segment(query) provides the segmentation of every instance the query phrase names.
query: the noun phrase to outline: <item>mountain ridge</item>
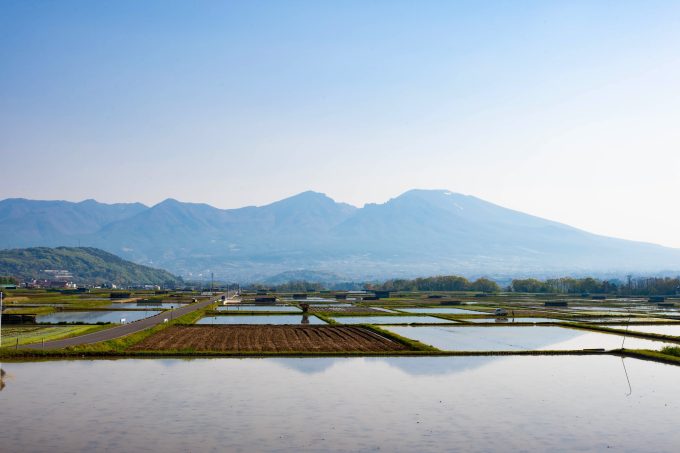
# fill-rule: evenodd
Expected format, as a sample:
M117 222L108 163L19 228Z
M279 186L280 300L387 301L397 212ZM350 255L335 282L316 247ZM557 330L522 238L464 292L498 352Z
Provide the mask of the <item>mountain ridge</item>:
M355 278L408 277L449 273L468 275L498 274L519 275L566 272L651 272L680 269L680 250L643 242L631 241L593 234L564 224L503 207L476 197L443 190L412 189L383 203L371 203L358 207L336 202L323 193L308 191L268 204L231 209L219 209L203 203L186 203L170 198L149 207L136 203L110 205L89 200L77 203L11 199L0 201L0 248L73 244L77 240L143 264L164 267L185 277L213 271L222 278L254 279L265 278L293 269L307 269Z

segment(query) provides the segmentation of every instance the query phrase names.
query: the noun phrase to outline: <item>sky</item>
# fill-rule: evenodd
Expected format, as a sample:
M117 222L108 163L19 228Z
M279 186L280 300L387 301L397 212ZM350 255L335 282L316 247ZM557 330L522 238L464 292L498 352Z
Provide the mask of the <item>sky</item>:
M0 197L156 203L168 197L226 208L261 205L310 189L351 204L380 203L413 188L448 189L601 234L680 247L680 2L674 1L500 1L242 1L0 1Z

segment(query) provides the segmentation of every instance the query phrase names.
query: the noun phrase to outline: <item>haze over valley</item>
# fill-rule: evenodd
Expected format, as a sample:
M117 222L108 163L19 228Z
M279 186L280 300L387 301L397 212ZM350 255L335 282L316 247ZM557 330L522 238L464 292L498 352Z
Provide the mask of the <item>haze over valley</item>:
M184 203L170 198L149 208L142 204L105 204L90 200L79 202L7 199L0 202L0 248L76 245L98 247L138 263L157 266L188 278L213 273L220 278L245 281L268 280L282 273L292 278L308 276L330 280L358 280L450 274L468 275L538 276L670 272L680 270L680 250L644 243L599 236L559 223L507 209L472 196L441 190L410 190L382 204L368 204L360 208L337 202L321 193L309 191L263 206L224 210L204 204Z

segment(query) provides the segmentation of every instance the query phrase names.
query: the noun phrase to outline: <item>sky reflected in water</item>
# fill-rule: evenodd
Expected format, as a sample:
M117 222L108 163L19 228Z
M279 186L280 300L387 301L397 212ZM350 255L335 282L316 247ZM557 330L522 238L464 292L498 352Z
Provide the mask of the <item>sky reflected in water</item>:
M496 357L241 359L66 361L3 364L6 386L0 394L1 443L3 451L245 451L440 451L449 450L491 452L523 451L636 451L675 452L680 442L680 433L677 429L679 367L625 358L630 388L620 358L612 356Z

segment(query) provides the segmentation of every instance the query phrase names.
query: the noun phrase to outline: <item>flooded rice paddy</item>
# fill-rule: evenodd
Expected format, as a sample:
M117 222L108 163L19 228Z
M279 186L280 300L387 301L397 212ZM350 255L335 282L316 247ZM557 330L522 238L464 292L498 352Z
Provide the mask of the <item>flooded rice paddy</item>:
M515 318L468 318L464 319L465 322L478 323L496 323L500 324L523 323L533 323L560 322L564 322L564 319L550 318L528 317L519 317Z
M255 325L276 324L326 324L324 321L312 315L307 316L299 315L238 315L236 316L222 315L201 318L196 324L206 324L210 325L219 324L251 324Z
M602 312L625 313L629 313L627 309L623 307L608 307L586 306L570 306L568 310L585 311Z
M172 309L181 307L187 305L187 304L175 302L146 303L145 303L125 302L121 303L113 303L105 308L118 309L128 309L132 308L139 309Z
M428 316L343 316L332 318L337 322L343 324L400 324L423 323L427 324L432 323L452 323L456 322L440 318Z
M587 331L556 326L531 326L483 327L435 326L421 327L395 326L386 328L397 334L410 338L446 351L474 351L563 350L601 349L610 350L622 348L624 337L620 335ZM659 350L665 346L673 344L637 338L629 336L625 338L625 348L630 349L642 349Z
M35 320L39 323L54 323L65 322L69 323L76 322L82 322L86 324L95 324L99 322L108 323L119 323L124 322L128 323L143 319L161 313L157 310L151 310L143 311L139 310L137 311L65 311L42 315L38 315ZM126 321L121 321L123 319Z
M445 307L419 307L415 308L399 308L398 310L402 312L413 313L420 313L445 314L489 314L489 312L470 310L457 308Z
M254 305L234 304L229 305L225 305L216 307L218 311L242 311L251 312L258 311L281 312L303 312L300 308L290 305Z
M221 451L338 452L353 451L436 452L450 450L479 452L538 451L565 452L580 451L675 452L680 444L680 432L677 428L679 367L613 356L497 357L186 359L117 360L4 363L5 386L1 393L0 442L3 451L68 452L103 451Z
M310 304L310 307L317 308L333 307L335 308L346 307L350 307L354 306L353 304L349 303L325 303L323 304Z
M670 320L661 318L637 317L627 317L629 316L621 317L622 316L617 317L611 316L613 317L578 317L568 318L569 321L574 321L588 323L624 323L629 321L634 322L667 322Z
M333 298L313 297L309 296L306 298L295 299L293 298L286 298L282 300L291 301L305 303L333 303L337 302L337 299Z
M633 331L635 332L650 333L680 337L680 324L672 325L631 325L627 327L627 326L623 324L621 325L607 325L608 328Z

